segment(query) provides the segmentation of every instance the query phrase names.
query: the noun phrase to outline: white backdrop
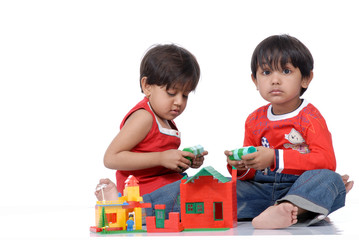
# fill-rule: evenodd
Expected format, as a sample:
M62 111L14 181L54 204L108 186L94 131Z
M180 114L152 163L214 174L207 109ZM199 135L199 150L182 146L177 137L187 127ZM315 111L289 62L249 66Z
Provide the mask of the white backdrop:
M0 158L1 206L39 206L78 205L93 206L95 202L93 192L99 178L108 177L115 181L115 171L104 168L102 160L105 150L119 129L120 122L129 109L143 97L139 85L139 64L144 53L152 45L158 43L176 43L186 48L196 56L201 67L202 75L196 92L191 94L186 111L175 120L183 135L181 148L201 144L210 152L204 164L212 166L228 177L223 150L242 147L245 119L250 112L266 103L260 96L250 79L250 57L256 45L269 35L286 33L299 38L311 51L315 59L314 79L304 97L317 106L326 119L333 136L338 165L337 170L359 180L357 146L358 128L355 124L358 106L358 28L359 18L354 1L286 1L230 1L226 0L210 1L183 0L179 1L75 1L14 1L0 1ZM350 199L358 199L355 188ZM195 174L196 170L190 170L189 175Z

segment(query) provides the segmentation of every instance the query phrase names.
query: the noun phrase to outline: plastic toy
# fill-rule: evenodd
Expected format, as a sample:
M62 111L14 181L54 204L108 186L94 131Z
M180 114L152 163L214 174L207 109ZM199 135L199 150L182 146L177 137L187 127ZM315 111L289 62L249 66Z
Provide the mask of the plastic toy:
M257 149L255 147L251 146L249 147L245 147L233 150L232 151L233 155L229 156L230 161L231 160L235 160L238 161L242 160L242 156L252 153L257 152Z
M181 223L180 222L180 214L177 212L170 212L169 215L169 219L167 220L164 219L165 213L165 205L155 205L155 216L152 216L146 217L146 222L147 232L180 232L184 230L183 224Z
M89 228L93 232L101 232L122 231L126 231L126 224L128 231L131 231L131 221L127 221L132 219L129 218L131 212L133 218L132 231L134 225L136 230L142 230L142 208L147 208L151 207L151 203L143 203L143 198L139 194L139 188L137 179L131 175L126 181L123 197L120 193L117 201L98 201L95 208L96 214L96 226Z
M193 147L184 148L183 151L191 152L192 153L196 156L197 156L204 152L204 150L203 146L199 145L197 145ZM190 157L186 157L187 159L191 161L191 165L192 163L192 159Z
M231 228L237 226L237 207L236 182L237 170L232 170L232 179L224 177L211 166L208 166L201 169L197 174L190 178L185 178L181 180L180 188L181 214L181 223L179 219L179 213L169 212L169 220L164 220L164 211L165 205L155 205L155 216L150 217L146 217L147 232L176 232L190 230L221 230Z
M180 187L181 203L181 221L185 229L221 228L231 228L237 226L237 206L236 183L237 170L232 171L232 179L223 176L211 166L208 166L203 168L194 176L188 179L182 179Z
M133 227L134 223L133 217L131 214L129 218L126 222L127 230L128 231L133 231Z
M150 216L146 217L147 232L177 232L189 230L224 230L237 226L237 197L236 192L237 170L232 170L232 178L227 178L222 175L211 166L208 166L203 168L191 178L185 177L181 180L180 187L180 198L181 214L177 212L170 212L165 220L165 205L155 205L155 216ZM97 201L96 208L96 226L90 228L91 232L102 233L119 233L137 231L142 231L142 208L152 207L150 203L142 203L143 199L139 194L139 186L136 178L130 176L126 181L124 192L124 196L119 196L119 201ZM135 230L131 227L135 225ZM131 217L133 213L134 219Z

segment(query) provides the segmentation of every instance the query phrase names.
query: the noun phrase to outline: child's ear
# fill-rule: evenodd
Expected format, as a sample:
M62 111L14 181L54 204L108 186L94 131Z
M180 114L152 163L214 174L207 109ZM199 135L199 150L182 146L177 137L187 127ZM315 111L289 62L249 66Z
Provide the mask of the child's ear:
M253 82L256 86L257 91L258 89L257 80L256 79L253 75L252 73L251 76Z
M308 88L309 85L313 78L313 71L311 71L310 74L311 75L307 77L302 79L302 80L301 84L303 88Z
M141 80L141 87L143 92L146 96L148 98L151 94L151 85L147 83L147 77L143 77Z

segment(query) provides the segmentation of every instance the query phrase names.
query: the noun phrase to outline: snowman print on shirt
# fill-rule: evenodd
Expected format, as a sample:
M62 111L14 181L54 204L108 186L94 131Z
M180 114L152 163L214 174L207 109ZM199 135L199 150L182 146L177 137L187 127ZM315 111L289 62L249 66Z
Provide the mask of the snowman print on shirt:
M289 141L291 143L285 143L284 146L286 148L291 148L294 150L296 150L302 154L309 153L309 149L307 144L306 144L304 139L298 131L293 128L290 132L289 134L285 134L285 139Z

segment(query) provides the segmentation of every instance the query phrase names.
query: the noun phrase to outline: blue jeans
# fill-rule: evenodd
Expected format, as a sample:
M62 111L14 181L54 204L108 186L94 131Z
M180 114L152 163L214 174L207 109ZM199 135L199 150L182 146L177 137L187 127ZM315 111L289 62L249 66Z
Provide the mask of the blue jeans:
M146 208L146 215L149 216L155 216L155 208L154 210L155 205L160 204L164 204L166 205L165 214L165 218L168 219L168 213L171 212L180 212L180 203L179 199L180 193L180 186L181 180L166 185L148 194L143 195L143 201L147 203L151 203L151 208Z
M253 219L270 206L285 201L291 202L301 208L305 209L315 214L310 215L309 219L304 219L308 225L313 224L329 214L345 205L346 190L340 175L332 171L324 169L306 171L300 176L276 173L269 171L266 174L258 170L253 180L247 181L237 181L237 219ZM144 202L151 202L152 208L145 209L147 216L154 216L154 204L166 204L166 218L169 212L180 212L180 205L178 198L180 191L180 181L178 181L167 185L149 194L143 196Z
M314 214L308 215L310 219L302 219L309 225L317 222L336 210L344 206L345 202L346 192L344 184L340 175L332 171L325 169L305 171L302 175L298 176L277 173L268 171L267 175L258 170L253 180L249 181L237 181L237 215L238 219L251 219L257 216L270 206L284 201L288 201L299 207L309 211Z

